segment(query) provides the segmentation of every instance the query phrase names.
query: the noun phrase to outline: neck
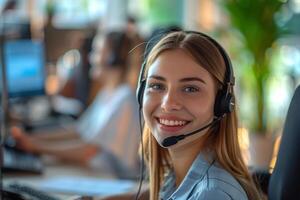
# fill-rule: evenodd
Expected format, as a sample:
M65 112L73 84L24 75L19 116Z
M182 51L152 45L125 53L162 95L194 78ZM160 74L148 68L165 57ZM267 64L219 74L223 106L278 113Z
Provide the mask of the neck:
M202 137L198 139L181 146L169 149L170 156L173 164L173 167L176 179L176 188L180 185L184 178L187 174L195 159L200 152L203 151L203 141L205 141L203 137Z

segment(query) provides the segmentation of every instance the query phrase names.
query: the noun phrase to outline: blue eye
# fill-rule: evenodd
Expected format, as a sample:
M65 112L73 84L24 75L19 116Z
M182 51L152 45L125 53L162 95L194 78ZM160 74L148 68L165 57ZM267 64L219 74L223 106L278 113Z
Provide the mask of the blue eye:
M192 93L200 91L199 90L199 88L198 87L190 86L186 86L188 87L184 87L183 90L185 92Z
M159 83L150 83L148 86L149 89L154 90L163 90L164 88L163 84Z

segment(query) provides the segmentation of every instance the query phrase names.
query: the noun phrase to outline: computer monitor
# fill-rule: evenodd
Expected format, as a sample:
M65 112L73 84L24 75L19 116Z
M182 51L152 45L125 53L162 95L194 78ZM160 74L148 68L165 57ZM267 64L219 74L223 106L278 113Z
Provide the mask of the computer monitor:
M34 40L11 40L4 43L3 53L4 61L6 68L6 79L7 83L8 95L10 98L15 97L28 97L38 95L43 95L45 92L45 58L44 45L42 41Z

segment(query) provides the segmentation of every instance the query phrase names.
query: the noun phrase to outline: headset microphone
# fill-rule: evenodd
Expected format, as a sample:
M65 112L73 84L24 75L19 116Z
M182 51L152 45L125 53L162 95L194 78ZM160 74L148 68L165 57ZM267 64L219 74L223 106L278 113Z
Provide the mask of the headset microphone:
M189 136L193 135L210 127L216 124L216 122L220 121L222 117L219 117L215 119L210 123L205 126L198 129L192 132L187 134L183 134L181 135L168 137L163 140L162 145L163 147L167 147L171 146L175 144L179 141L184 139Z

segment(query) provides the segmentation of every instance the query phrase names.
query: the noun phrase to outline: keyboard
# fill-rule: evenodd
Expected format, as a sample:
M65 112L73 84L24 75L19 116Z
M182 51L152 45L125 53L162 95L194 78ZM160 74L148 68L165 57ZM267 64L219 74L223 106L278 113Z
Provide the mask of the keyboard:
M38 190L26 185L15 183L4 186L2 193L4 193L4 199L9 199L17 200L15 199L30 200L60 200L59 198L49 194L43 191Z
M5 172L21 172L30 173L41 174L43 171L44 166L41 160L38 156L32 154L26 153L16 149L8 147L4 147L6 148L3 148L3 162L2 171Z

